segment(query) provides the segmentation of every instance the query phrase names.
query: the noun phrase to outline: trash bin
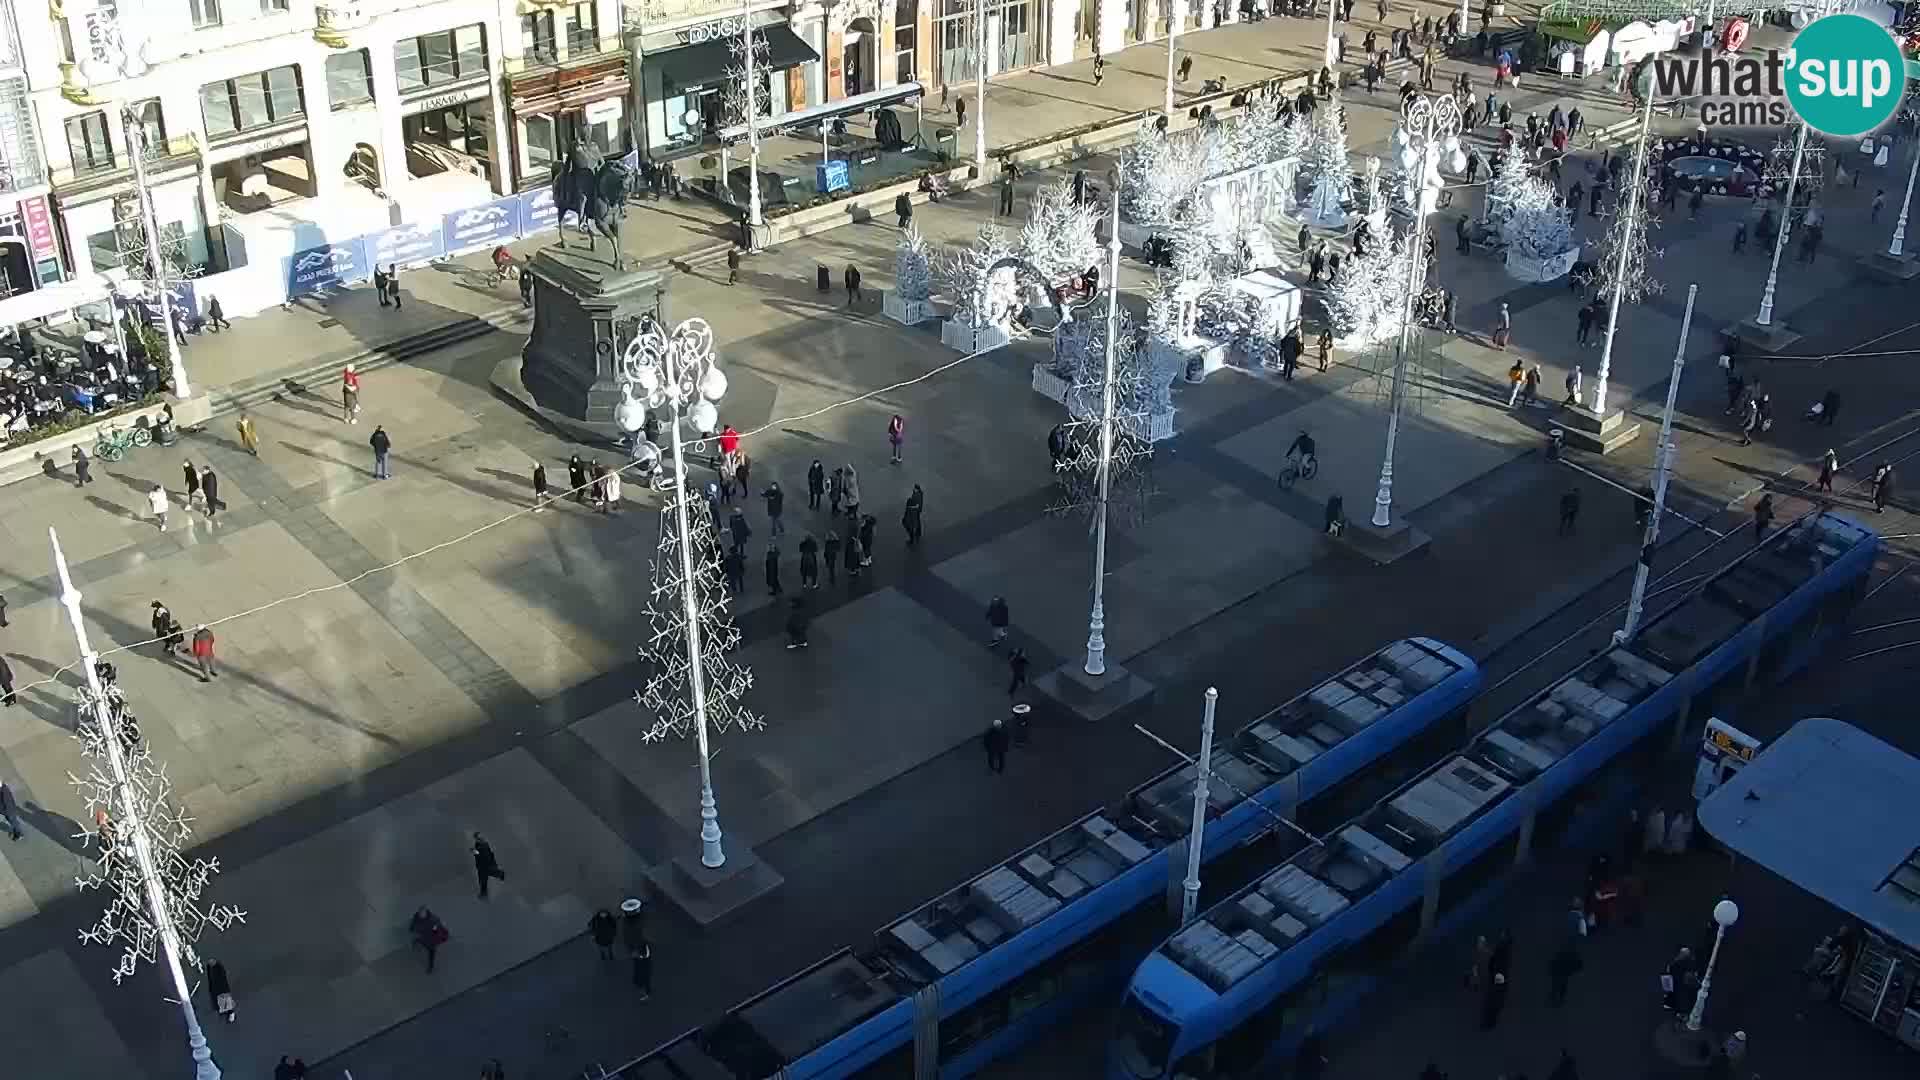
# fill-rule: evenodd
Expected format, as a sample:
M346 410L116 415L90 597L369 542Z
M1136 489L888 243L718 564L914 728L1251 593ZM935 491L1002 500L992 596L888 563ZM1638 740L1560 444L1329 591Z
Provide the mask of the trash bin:
M1028 744L1030 736L1030 726L1031 706L1023 702L1012 705L1012 741L1014 745L1023 746Z
M954 129L942 127L937 129L934 134L934 144L932 148L939 159L944 161L953 159L956 143L956 133Z
M831 279L829 267L823 265L818 265L816 271L816 285L818 292L827 293L831 291Z
M1547 435L1546 455L1548 461L1556 461L1560 459L1565 442L1565 433L1563 429L1555 427L1549 429Z

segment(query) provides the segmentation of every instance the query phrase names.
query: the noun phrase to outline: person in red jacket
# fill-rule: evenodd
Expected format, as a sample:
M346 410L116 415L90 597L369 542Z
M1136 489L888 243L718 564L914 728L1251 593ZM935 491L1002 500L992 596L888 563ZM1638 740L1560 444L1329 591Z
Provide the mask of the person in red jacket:
M731 477L735 470L740 440L740 435L730 423L723 426L718 438L719 445L723 459L722 475Z
M203 624L196 629L191 640L190 651L199 668L201 681L205 682L218 675L213 666L215 650L215 639L209 627Z

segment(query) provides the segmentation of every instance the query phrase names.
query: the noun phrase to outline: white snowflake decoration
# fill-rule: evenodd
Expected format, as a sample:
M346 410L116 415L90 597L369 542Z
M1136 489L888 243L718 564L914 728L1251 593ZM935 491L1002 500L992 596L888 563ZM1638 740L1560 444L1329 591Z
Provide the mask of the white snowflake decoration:
M925 301L930 297L932 289L931 249L917 225L912 222L902 231L895 252L895 293L904 301Z
M1148 467L1153 450L1149 435L1153 415L1171 410L1171 401L1155 389L1150 357L1146 355L1125 311L1116 314L1118 329L1114 353L1113 410L1113 441L1109 454L1108 503L1110 518L1124 525L1143 520L1152 488ZM1100 440L1106 378L1107 317L1103 311L1062 327L1072 365L1065 401L1070 419L1061 427L1066 441L1063 455L1055 463L1058 488L1048 511L1059 513L1082 511L1090 514L1098 508L1101 449Z
M1664 293L1664 283L1653 275L1653 264L1663 257L1664 251L1651 243L1650 232L1662 223L1649 209L1656 197L1657 187L1650 178L1643 182L1637 212L1628 215L1624 200L1617 200L1608 214L1610 221L1599 242L1595 260L1594 283L1597 296L1611 299L1616 281L1620 284L1620 303L1638 304L1648 297ZM1620 259L1623 249L1627 257L1623 270Z
M636 651L649 669L645 686L633 696L653 721L641 734L644 741L659 741L671 735L685 737L699 724L691 690L687 613L675 500L661 507L657 553L652 564L651 589L646 606L648 632ZM764 729L765 719L744 706L741 700L754 683L751 670L728 656L739 646L741 635L730 614L730 603L721 562L718 525L704 496L682 491L676 501L688 517L693 579L694 617L697 621L707 725L716 731Z
M1099 261L1100 248L1096 235L1096 213L1093 208L1074 200L1070 183L1059 181L1042 186L1031 201L1028 219L1021 233L1020 254L1052 283L1082 272Z
M1547 182L1530 177L1512 190L1500 228L1501 236L1510 249L1516 249L1528 258L1546 260L1562 255L1574 247L1573 233L1567 210L1554 202L1554 189Z

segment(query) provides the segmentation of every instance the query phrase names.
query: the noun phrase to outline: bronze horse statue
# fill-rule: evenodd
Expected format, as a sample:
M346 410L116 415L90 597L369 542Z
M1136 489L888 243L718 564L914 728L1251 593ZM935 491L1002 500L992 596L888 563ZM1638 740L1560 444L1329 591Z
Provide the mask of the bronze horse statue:
M570 214L588 240L589 252L597 250L596 232L610 240L613 252L613 265L616 270L624 270L620 231L624 219L630 174L619 158L605 157L591 144L583 143L575 146L569 155L567 167L556 175L554 183L555 205L558 211L558 245L564 249L567 220Z

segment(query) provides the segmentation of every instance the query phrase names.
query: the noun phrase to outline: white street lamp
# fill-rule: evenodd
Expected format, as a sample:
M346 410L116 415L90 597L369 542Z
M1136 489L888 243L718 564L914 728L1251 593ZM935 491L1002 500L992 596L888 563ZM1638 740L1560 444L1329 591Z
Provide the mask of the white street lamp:
M1909 216L1909 210L1914 190L1916 173L1920 171L1920 145L1913 148L1913 163L1910 167L1909 175L1902 204L1888 251L1890 257L1897 259L1903 257L1903 247Z
M1739 907L1731 900L1723 899L1715 905L1712 914L1716 927L1714 942L1692 1009L1687 1018L1686 1027L1689 1032L1701 1031L1704 1013L1710 991L1714 970L1726 931L1738 921Z
M1437 207L1438 195L1445 185L1440 171L1443 155L1452 171L1463 171L1467 162L1458 137L1463 123L1460 107L1453 95L1429 96L1415 95L1408 101L1397 138L1402 169L1411 177L1419 177L1414 195L1415 223L1409 233L1408 278L1404 294L1391 393L1385 448L1371 523L1380 530L1390 527L1394 459L1398 425L1405 393L1406 366L1412 349L1413 302L1424 281L1424 253L1428 216Z
M1675 447L1672 431L1677 392L1681 380L1698 286L1694 284L1690 287L1673 363L1655 456L1654 492L1623 627L1615 636L1616 643L1624 644L1634 638L1641 620L1653 553L1657 543L1667 495Z
M1201 885L1200 870L1210 780L1213 737L1218 690L1210 686L1206 691L1200 748L1196 762L1196 778L1187 851L1187 869L1183 884L1181 925L1186 926L1192 922L1196 914Z
M170 789L164 774L123 734L119 714L97 668L99 654L90 646L80 608L81 594L74 585L55 529L48 529L61 588L60 596L80 651L80 665L86 687L83 701L92 718L81 732L89 757L106 761L104 772L96 766L87 778L73 780L102 814L99 835L103 846L99 871L79 882L83 888L103 888L115 894L98 926L80 932L83 942L125 942L125 951L115 970L116 982L135 971L138 960L160 960L165 963L186 1029L195 1080L220 1080L221 1074L197 1017L185 972L186 964L199 964L190 942L207 923L223 929L245 916L230 906L197 907L200 893L218 866L212 860L188 859L179 852L190 832L185 816L167 804Z
M1623 295L1627 283L1629 258L1634 246L1631 242L1622 242L1619 246L1609 302L1607 323L1598 370L1593 389L1592 410L1596 417L1605 418L1607 414L1610 365ZM1653 88L1651 80L1645 89L1641 121L1635 144L1633 176L1627 192L1625 237L1630 241L1634 234L1634 217L1644 210L1641 202L1646 180L1645 175L1653 98Z
M1173 122L1175 106L1175 74L1177 45L1176 40L1179 34L1183 0L1163 0L1168 6L1165 40L1166 44L1166 66L1164 90L1164 114L1169 126Z
M1805 122L1799 123L1794 152L1792 156L1781 218L1777 230L1769 271L1755 322L1760 326L1770 326L1774 308L1779 266L1793 212L1793 198L1802 165L1809 130Z
M748 245L750 249L757 245L757 232L763 225L762 203L760 190L757 87L754 64L757 39L752 26L752 0L742 0L742 18L741 42L744 61L746 120L750 152L748 222Z
M978 26L976 102L975 164L981 170L983 180L987 159L987 146L985 128L985 93L988 74L987 67L988 31L987 0L975 0Z
M167 288L166 254L146 173L146 160L150 149L143 124L130 106L122 109L133 175L134 196L138 201L140 226L143 232L147 259L150 265L156 301L161 310L162 328L166 340L174 393L177 399L186 399L191 393L176 330L173 306Z
M642 429L648 409L666 405L670 411L671 446L674 460L673 516L678 542L678 581L685 652L685 676L691 699L690 710L662 716L656 729L691 727L696 737L700 770L701 863L711 869L726 863L710 769L709 724L752 726L750 714L743 720L729 699L745 686L725 686L710 718L708 668L715 663L708 648L725 648L721 643L701 643L710 614L703 584L712 576L710 567L696 566L693 534L689 522L691 500L680 424L684 417L702 435L711 435L718 427L717 403L727 391L727 379L716 365L711 328L703 319L690 319L678 325L669 335L651 321L623 351L621 378L625 399L616 409L616 421L629 433ZM641 699L643 705L680 710L680 704Z
M1337 7L1343 0L1328 0L1328 12L1327 25L1323 50L1323 63L1331 71L1338 62L1337 36L1335 29Z
M1093 574L1093 594L1084 670L1091 677L1105 674L1104 605L1104 582L1110 487L1113 461L1116 361L1120 257L1119 218L1120 192L1117 182L1111 194L1108 249L1106 330L1097 487L1095 564Z

